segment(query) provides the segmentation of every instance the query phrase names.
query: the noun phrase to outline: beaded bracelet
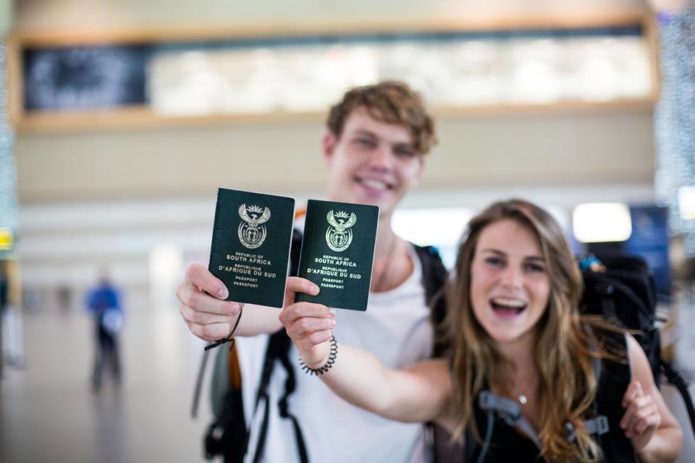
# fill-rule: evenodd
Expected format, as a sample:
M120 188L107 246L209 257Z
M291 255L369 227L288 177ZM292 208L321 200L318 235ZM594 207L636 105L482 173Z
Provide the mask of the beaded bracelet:
M309 367L305 364L300 357L300 365L303 371L309 374L318 376L323 374L330 370L334 364L337 356L337 341L335 337L336 336L332 336L330 342L330 350L328 358L326 364L319 368L315 369Z

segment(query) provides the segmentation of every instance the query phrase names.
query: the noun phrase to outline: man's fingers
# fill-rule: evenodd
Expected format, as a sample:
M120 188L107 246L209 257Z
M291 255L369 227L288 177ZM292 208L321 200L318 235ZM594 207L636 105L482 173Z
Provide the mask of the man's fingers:
M208 269L201 264L193 263L188 266L185 273L185 279L184 284L188 284L198 289L207 293L217 299L224 300L228 297L229 294L227 289L223 282L210 273Z
M234 317L232 315L222 314L216 314L199 311L193 309L184 305L180 305L180 313L186 322L201 325L205 325L219 323L231 323Z
M200 291L191 286L181 285L177 291L177 296L182 304L182 306L188 307L198 312L203 312L211 314L224 315L236 315L241 310L241 304L235 302L220 300L213 297L206 293ZM182 316L185 313L181 312Z
M202 339L208 341L216 341L228 337L230 330L230 323L220 323L201 325L189 323L189 328L193 334Z

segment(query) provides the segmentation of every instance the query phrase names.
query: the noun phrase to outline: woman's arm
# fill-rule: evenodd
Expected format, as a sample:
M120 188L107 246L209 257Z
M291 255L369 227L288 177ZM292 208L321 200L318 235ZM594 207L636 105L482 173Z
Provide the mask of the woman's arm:
M620 424L628 438L630 438L641 461L646 463L659 462L673 462L680 455L682 444L682 432L678 422L668 409L660 392L654 382L651 368L644 352L639 343L628 333L627 338L628 353L633 379L624 395L622 404L627 409Z
M394 370L385 368L377 357L368 352L339 344L335 362L331 368L319 377L338 395L352 404L390 419L411 422L425 421L438 419L445 420L451 411L449 404L452 388L451 379L446 360L433 360L421 362L406 370ZM305 364L311 368L318 369L327 363L332 329L335 325L334 311L323 305L304 302L300 302L286 307L280 315L280 319L297 348Z

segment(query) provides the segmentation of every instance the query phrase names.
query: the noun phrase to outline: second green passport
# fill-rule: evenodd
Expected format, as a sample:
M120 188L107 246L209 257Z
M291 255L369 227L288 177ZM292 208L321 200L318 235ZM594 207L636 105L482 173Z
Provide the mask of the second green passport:
M326 201L308 200L307 210L303 241L300 260L299 275L312 281L320 287L319 296L297 295L297 300L321 303L331 307L363 311L367 308L378 219L379 207Z

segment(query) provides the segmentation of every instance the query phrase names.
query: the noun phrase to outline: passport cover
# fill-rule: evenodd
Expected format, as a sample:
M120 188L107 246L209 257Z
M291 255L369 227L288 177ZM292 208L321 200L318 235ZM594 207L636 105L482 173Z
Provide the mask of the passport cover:
M366 311L368 301L377 228L379 208L374 206L314 200L308 200L304 234L300 257L299 276L309 279L321 288L319 295L311 296L304 294L297 294L297 300L324 304L330 307Z
M283 304L294 216L294 198L220 188L218 192L213 231L209 269L211 273L224 282L230 293L227 300L281 308Z

